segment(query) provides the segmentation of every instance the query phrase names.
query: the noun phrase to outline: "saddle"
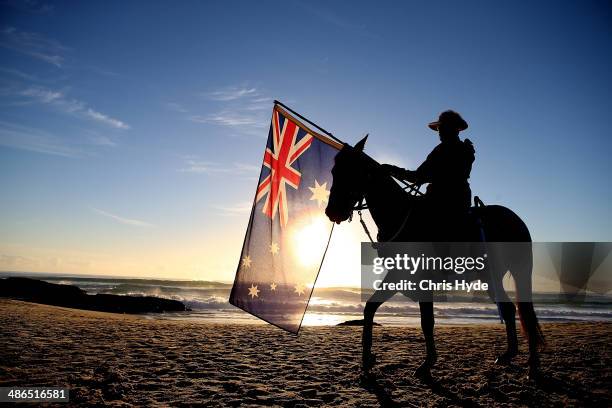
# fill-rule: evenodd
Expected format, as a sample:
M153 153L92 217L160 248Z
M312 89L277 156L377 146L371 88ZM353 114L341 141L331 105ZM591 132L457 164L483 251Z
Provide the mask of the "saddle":
M441 217L436 211L426 207L426 203L422 201L415 206L415 211L411 214L410 219L401 240L411 242L482 242L486 241L483 215L486 206L478 196L474 196L474 205L468 208L467 211L459 211L455 213Z

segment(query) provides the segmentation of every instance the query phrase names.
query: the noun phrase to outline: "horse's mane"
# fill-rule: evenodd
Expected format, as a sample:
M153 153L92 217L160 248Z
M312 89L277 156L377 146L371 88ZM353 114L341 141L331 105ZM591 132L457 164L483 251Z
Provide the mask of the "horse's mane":
M366 153L360 150L360 159L363 160L371 173L381 182L381 187L385 189L385 195L391 195L397 199L406 200L412 198L393 178L391 175L383 171L380 164Z

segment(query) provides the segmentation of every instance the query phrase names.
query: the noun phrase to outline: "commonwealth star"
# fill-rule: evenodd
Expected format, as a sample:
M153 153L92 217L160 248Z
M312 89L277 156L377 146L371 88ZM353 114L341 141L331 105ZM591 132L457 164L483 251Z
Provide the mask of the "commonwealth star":
M308 187L312 193L310 200L316 200L319 207L324 203L328 203L328 198L330 194L330 191L326 189L327 182L325 182L321 186L315 178L315 183L314 187Z

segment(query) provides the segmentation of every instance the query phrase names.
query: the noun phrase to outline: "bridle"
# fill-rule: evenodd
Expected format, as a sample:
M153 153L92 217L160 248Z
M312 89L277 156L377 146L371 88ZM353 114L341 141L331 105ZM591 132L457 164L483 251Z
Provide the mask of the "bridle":
M377 249L378 242L373 240L372 236L362 216L362 210L370 209L365 201L365 192L361 194L354 192L348 192L352 196L362 195L358 198L356 203L352 210L348 220L349 224L352 221L353 213L357 211L360 223L364 231L368 237L374 249ZM411 183L405 180L396 179L405 185L401 188L412 196L422 196L423 194L420 190L421 185L419 184ZM404 228L412 212L412 207L407 213L402 223L393 236L386 241L393 241L400 233ZM374 162L379 165L379 163L370 158Z

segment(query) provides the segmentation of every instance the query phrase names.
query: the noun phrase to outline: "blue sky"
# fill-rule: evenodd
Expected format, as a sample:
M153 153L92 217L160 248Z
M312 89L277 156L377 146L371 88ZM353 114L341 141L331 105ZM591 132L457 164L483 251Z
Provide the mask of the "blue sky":
M535 241L612 241L610 138L611 90L611 8L607 2L401 2L232 2L1 2L0 24L0 269L231 280L236 266L261 163L273 99L279 99L350 143L369 131L368 153L379 160L415 168L437 143L437 136L424 125L448 107L459 111L471 125L465 135L476 145L477 157L471 180L473 192L486 202L507 205L528 223ZM362 237L354 225L339 227L352 232L357 243Z

